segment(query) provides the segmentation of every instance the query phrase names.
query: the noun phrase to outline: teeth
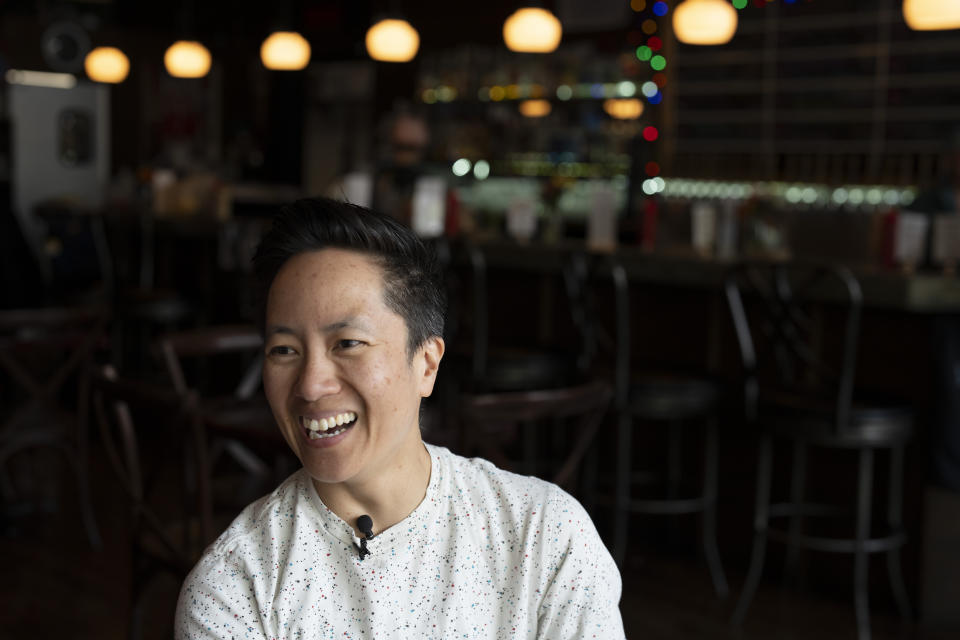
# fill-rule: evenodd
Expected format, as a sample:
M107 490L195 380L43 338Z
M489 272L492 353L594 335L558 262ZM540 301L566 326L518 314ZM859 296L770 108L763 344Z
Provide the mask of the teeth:
M329 438L338 435L346 429L338 429L327 433L322 433L315 431L309 431L309 437L311 440L316 439L320 439Z
M345 412L328 418L318 419L303 419L304 424L308 430L309 435L311 439L315 439L319 437L328 437L340 433L342 429L330 434L324 434L329 430L342 425L351 423L356 420L357 416L354 412ZM323 435L317 432L323 432Z

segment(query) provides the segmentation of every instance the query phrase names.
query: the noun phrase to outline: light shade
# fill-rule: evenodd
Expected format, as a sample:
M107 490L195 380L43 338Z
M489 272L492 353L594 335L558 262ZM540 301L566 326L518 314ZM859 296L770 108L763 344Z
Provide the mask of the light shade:
M274 70L301 70L310 62L311 48L307 40L297 32L283 31L277 31L268 36L261 45L260 53L262 62L266 68Z
M127 57L119 48L103 46L94 48L85 56L84 65L87 76L95 82L108 83L119 83L126 79L129 73L130 65Z
M419 48L420 39L417 31L407 21L400 19L383 19L372 26L367 32L365 41L368 54L375 60L387 62L408 62L415 57Z
M167 49L164 56L164 64L170 76L185 78L198 78L203 77L209 72L211 64L211 56L209 50L199 42L182 40L176 42Z
M550 53L558 47L562 36L562 26L559 20L550 12L543 8L520 8L509 16L504 23L503 30L503 35L506 46L511 50L519 52L536 53Z
M672 25L677 39L681 42L694 45L718 45L728 43L736 31L738 21L737 10L726 0L685 0L674 9Z
M623 98L619 99L608 99L604 101L603 107L605 112L613 118L625 120L639 118L644 109L644 104L641 100L634 98Z
M518 106L520 113L526 117L542 117L547 115L551 112L552 107L549 101L541 99L532 99L522 101Z
M960 28L960 0L904 0L902 7L904 19L909 27L914 30L944 30Z

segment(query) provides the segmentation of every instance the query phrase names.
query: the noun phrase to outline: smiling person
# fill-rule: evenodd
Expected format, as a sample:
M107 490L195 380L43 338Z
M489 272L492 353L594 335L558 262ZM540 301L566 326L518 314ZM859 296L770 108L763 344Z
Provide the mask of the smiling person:
M383 214L332 200L308 198L282 209L253 259L266 293L264 386L276 423L303 466L269 495L248 506L205 553L182 587L176 615L177 638L285 639L302 638L623 638L619 609L621 578L587 513L573 498L551 483L506 472L481 459L467 459L422 441L419 425L420 401L431 394L443 354L444 298L433 256L413 232Z

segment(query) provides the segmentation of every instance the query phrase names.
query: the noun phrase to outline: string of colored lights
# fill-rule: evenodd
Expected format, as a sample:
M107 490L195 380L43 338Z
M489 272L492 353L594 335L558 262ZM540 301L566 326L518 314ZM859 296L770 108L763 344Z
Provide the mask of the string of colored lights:
M628 33L627 41L630 46L635 46L634 53L637 61L648 64L653 73L649 79L640 85L640 93L649 105L660 105L663 100L663 92L667 83L667 77L664 71L668 62L662 52L664 42L657 33L659 28L658 19L667 16L670 9L666 2L659 0L651 3L646 0L630 0L630 6L635 15L634 20L635 28ZM666 182L659 176L661 169L660 163L655 160L645 162L644 171L646 177L641 186L645 194L652 195L663 190ZM645 142L654 142L659 138L660 132L654 124L645 124L639 132Z

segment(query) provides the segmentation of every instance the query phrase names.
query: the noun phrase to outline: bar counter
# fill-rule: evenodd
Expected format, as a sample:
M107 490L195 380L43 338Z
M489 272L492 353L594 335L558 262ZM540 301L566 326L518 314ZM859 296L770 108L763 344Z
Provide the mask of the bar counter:
M919 272L907 273L901 270L869 266L850 266L863 288L864 307L929 314L960 312L960 278L936 272ZM633 247L621 247L611 251L587 253L592 257L604 260L615 259L623 265L631 282L705 289L720 289L725 271L734 261L700 257L690 252L649 252ZM483 250L490 267L533 272L552 273L560 269L566 256L575 251L586 251L583 242L568 242L552 245L498 241L489 241L476 244Z

